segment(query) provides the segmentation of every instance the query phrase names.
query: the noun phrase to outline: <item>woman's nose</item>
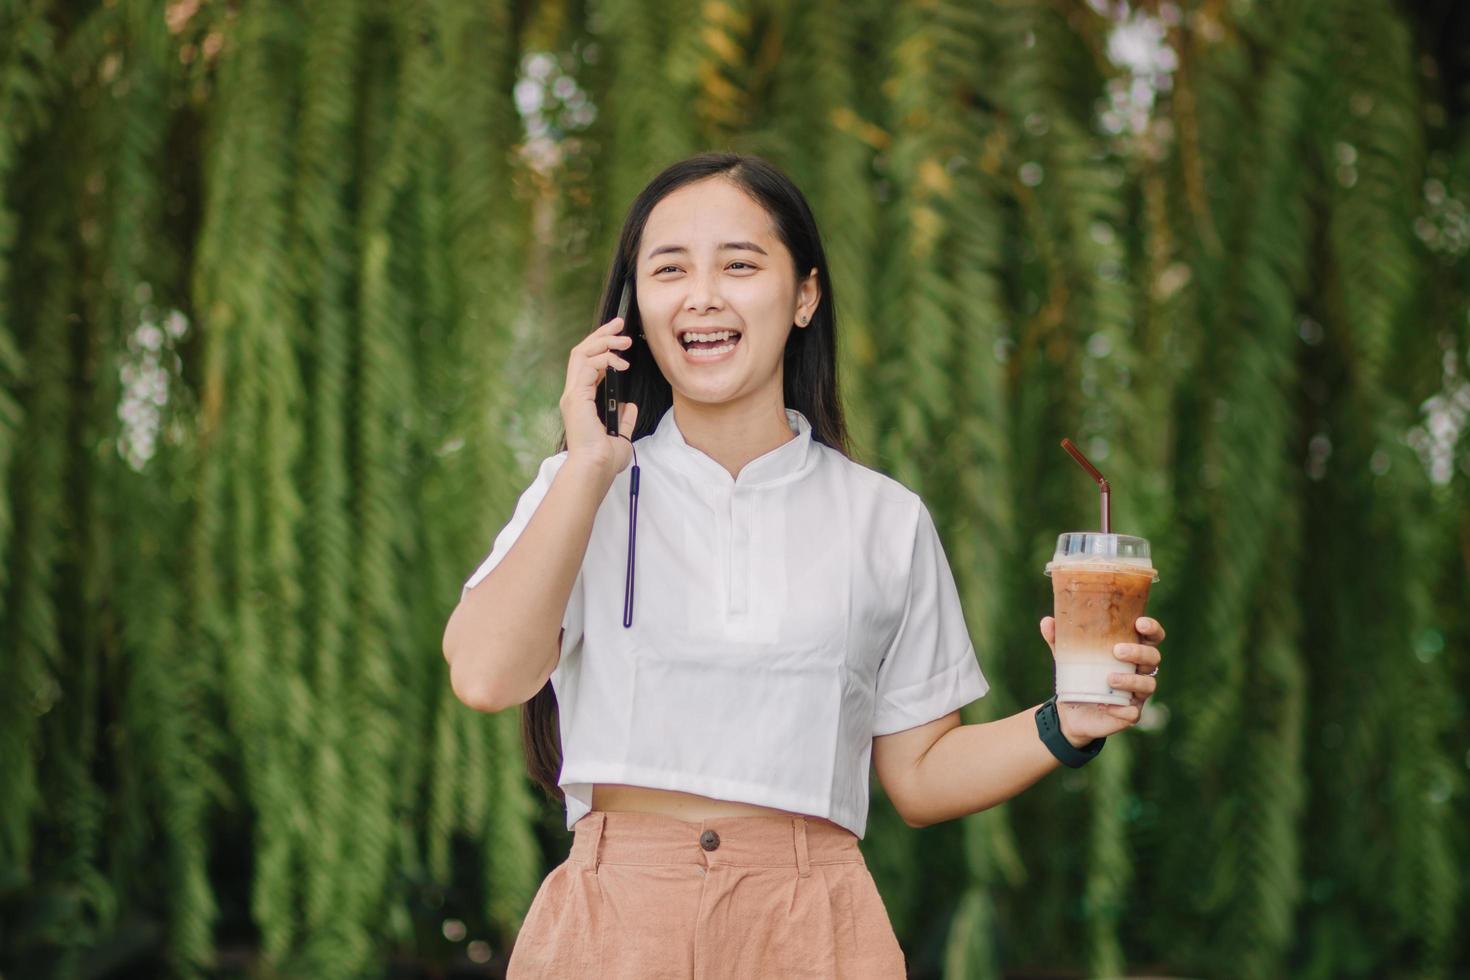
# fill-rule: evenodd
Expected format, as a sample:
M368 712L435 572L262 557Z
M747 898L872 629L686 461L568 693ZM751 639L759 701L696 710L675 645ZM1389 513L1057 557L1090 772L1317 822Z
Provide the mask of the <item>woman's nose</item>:
M723 302L720 287L718 271L692 276L686 303L688 311L697 314L701 314L709 310L722 308Z

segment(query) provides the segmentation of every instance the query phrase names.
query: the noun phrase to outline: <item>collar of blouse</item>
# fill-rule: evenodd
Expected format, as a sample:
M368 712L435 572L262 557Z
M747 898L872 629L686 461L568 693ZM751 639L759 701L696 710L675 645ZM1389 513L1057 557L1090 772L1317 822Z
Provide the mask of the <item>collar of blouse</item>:
M785 410L788 423L796 434L795 438L746 463L742 468L737 479L732 477L726 468L709 455L687 443L674 420L674 410L669 408L648 438L658 455L696 481L724 488L739 487L743 489L780 482L805 469L811 449L811 425L803 414L791 408Z

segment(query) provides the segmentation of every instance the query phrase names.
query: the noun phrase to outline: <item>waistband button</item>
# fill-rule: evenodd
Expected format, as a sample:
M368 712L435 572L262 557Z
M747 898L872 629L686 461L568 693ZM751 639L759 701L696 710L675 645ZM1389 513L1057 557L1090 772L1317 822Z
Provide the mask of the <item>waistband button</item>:
M719 847L720 841L719 835L713 830L705 830L700 837L700 845L707 851L712 851Z

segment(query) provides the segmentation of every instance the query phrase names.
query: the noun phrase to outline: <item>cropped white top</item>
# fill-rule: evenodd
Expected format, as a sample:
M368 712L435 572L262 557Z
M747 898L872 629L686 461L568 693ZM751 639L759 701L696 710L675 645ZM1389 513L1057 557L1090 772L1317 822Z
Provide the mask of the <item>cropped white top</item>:
M989 688L971 643L953 577L930 513L920 497L898 482L812 439L810 421L792 408L785 413L797 437L744 465L736 479L710 456L686 444L670 408L653 431L637 441L640 484L632 626L623 627L631 464L618 474L596 515L587 551L564 614L560 659L550 678L558 701L563 762L558 782L565 795L568 830L590 809L594 783L619 783L675 790L824 817L863 837L867 819L872 738L930 722L984 695ZM465 584L461 598L499 563L525 528L568 454L564 451L545 459L484 561Z

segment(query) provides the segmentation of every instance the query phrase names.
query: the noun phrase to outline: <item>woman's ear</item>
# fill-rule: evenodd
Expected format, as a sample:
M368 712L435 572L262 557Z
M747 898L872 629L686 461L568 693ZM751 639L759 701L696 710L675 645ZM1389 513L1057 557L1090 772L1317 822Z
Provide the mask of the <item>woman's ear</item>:
M796 317L797 326L806 327L814 317L815 311L820 301L821 292L817 267L813 267L808 276L804 279L799 288L799 306L810 304L810 309L804 313L799 310Z

